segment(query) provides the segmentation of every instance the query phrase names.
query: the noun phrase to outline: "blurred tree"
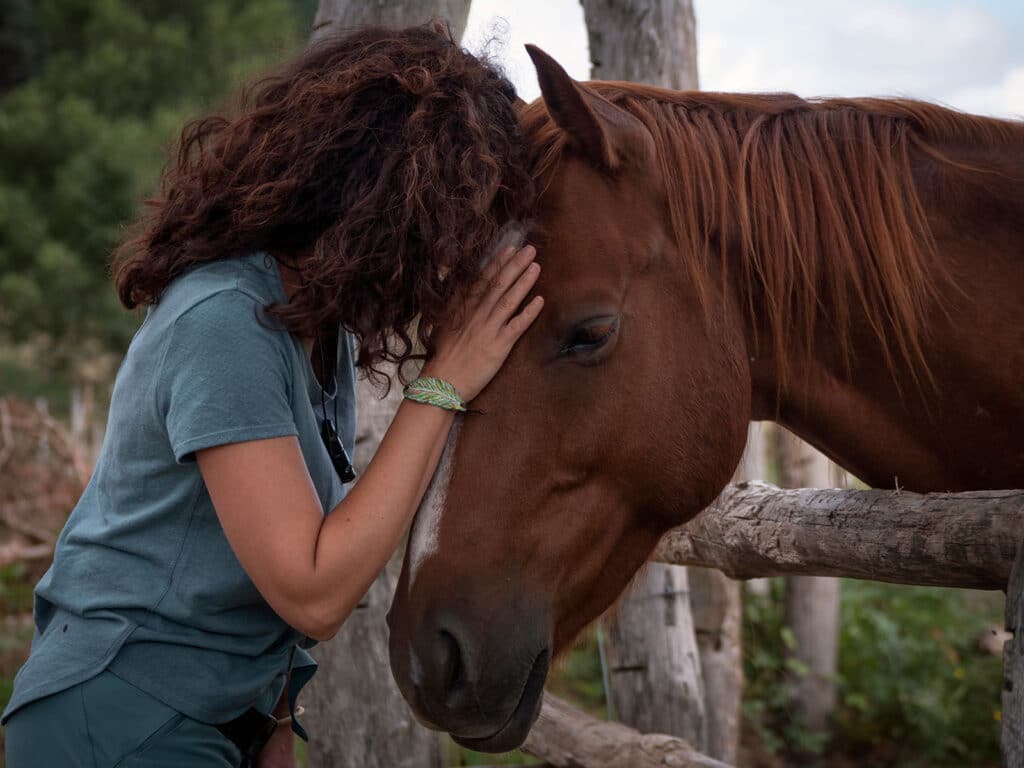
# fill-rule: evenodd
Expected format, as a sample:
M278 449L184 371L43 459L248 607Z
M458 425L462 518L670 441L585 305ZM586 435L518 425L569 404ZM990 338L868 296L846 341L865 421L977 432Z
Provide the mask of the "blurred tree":
M371 2L344 0L321 0L314 24L313 40L333 29L375 24L392 27L399 27L426 23L435 18L445 19L450 26L455 39L460 40L465 29L470 9L470 0L378 0Z
M0 95L28 78L35 63L36 48L38 41L33 0L0 0Z
M0 54L32 75L0 96L0 343L45 343L47 363L66 371L99 350L122 352L139 319L119 308L107 271L111 252L143 197L153 190L176 134L187 119L218 104L249 75L298 49L302 28L309 28L313 8L305 0L0 0L3 17ZM22 32L5 22L20 19Z

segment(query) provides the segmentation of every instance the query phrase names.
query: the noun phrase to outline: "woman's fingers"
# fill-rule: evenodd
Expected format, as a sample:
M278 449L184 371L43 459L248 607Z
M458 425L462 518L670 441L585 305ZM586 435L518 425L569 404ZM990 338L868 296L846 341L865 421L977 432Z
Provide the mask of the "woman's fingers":
M509 348L520 338L535 320L543 307L544 301L541 296L536 296L524 307L522 311L510 320L500 331L501 336Z
M518 250L516 246L510 245L498 251L483 269L481 274L483 279L489 282L494 279L497 275L508 263Z
M501 297L496 301L490 319L500 325L505 324L526 297L538 279L540 272L540 265L533 261L525 268Z
M536 255L536 250L531 246L526 246L513 254L491 281L488 294L481 302L481 308L489 313L494 311L495 307L506 293L515 283L533 261Z
M516 253L518 249L514 246L507 246L496 253L482 270L480 278L470 291L468 299L468 307L473 309L482 304L489 307L488 300L493 281Z

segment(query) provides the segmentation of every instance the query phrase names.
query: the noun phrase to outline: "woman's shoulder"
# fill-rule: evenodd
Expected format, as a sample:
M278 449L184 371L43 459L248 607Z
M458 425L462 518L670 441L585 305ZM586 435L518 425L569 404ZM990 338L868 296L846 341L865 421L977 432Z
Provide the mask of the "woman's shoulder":
M198 265L191 268L171 282L152 312L161 315L165 321L174 322L178 317L193 313L200 307L203 314L225 312L228 318L235 313L240 305L261 308L286 300L276 265L271 257L262 253L254 253L246 256L227 258Z
M285 300L275 262L261 253L245 257L220 260L192 268L172 282L157 304L150 307L146 320L132 344L132 348L151 348L158 358L172 358L177 364L206 365L199 358L215 357L223 362L240 357L267 356L291 368L294 343L291 336L278 320L266 311L268 306ZM139 353L142 349L129 350Z

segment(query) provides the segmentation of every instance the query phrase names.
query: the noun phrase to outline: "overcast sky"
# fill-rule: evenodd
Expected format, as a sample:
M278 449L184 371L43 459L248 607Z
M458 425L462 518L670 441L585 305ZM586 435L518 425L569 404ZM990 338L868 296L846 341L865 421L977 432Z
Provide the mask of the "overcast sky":
M704 90L743 91L791 91L803 96L901 95L937 101L966 111L1012 117L1024 116L1024 0L898 0L892 3L875 0L695 0L700 83ZM473 0L465 42L474 51L487 39L497 38L499 55L524 99L533 100L539 93L523 43L533 42L558 59L571 75L579 79L589 78L589 63L582 9L578 0Z

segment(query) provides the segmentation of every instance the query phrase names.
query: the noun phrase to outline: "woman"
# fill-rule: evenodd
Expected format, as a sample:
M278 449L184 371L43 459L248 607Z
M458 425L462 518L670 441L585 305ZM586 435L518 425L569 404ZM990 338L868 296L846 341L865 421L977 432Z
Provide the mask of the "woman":
M530 182L521 165L514 89L494 68L464 52L438 27L394 31L368 29L318 44L279 75L261 83L236 118L206 118L184 130L178 161L165 175L163 193L116 259L116 286L126 307L149 307L115 382L106 440L92 477L58 542L54 563L36 589L36 636L6 712L8 767L291 764L296 696L315 666L302 647L334 635L399 542L433 473L455 413L485 386L542 307L539 296L523 305L539 273L532 248L503 250L484 269L481 264L503 221L517 219L530 199ZM417 342L428 356L363 479L346 496L354 429L353 370L412 359Z

